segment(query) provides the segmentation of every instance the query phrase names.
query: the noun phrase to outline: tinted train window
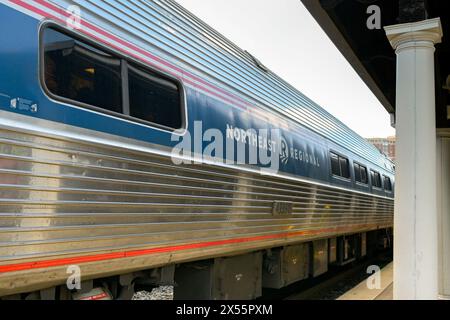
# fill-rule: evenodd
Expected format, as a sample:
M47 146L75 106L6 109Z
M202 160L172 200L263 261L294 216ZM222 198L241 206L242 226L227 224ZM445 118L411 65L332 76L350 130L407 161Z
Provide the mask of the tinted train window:
M366 168L362 166L361 167L361 182L365 184L368 184L368 181L367 168Z
M172 82L157 77L148 72L133 67L129 67L129 82L130 115L134 117L176 129L182 126L180 107L180 93L177 85Z
M363 166L358 164L359 163L354 163L355 181L358 182L365 184L367 184L368 183L367 178L367 171L366 167Z
M371 170L372 187L373 186L377 188L382 188L381 182L381 178L380 173L379 173L375 171Z
M331 152L330 158L331 156L331 164L332 174L340 176L341 174L339 161L339 157L336 155L332 153Z
M386 176L384 176L384 187L386 191L392 191L392 184L390 178Z
M347 158L338 155L334 153L330 153L331 163L332 174L338 176L346 178L350 178L349 161Z
M53 94L65 98L114 112L122 113L122 94L121 71L121 61L101 51L57 31L52 29L46 29L44 33L44 56L45 82L47 89Z
M115 56L56 29L48 27L43 33L43 76L45 85L49 92L57 97L67 99L71 103L79 103L83 106L92 106L98 111L113 112L117 115L139 122L148 122L154 125L172 129L179 129L183 127L182 96L180 87L177 82L149 70L130 65L125 59Z
M341 176L346 178L350 178L349 161L348 159L340 157L340 162L341 172Z

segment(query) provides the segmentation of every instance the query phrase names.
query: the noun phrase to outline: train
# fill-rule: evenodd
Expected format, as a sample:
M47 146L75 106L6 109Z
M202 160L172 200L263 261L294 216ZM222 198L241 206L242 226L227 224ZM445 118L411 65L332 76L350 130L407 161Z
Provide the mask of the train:
M173 284L176 299L253 299L261 295L262 288L280 288L296 281L323 274L331 264L343 265L365 256L376 246L388 247L392 238L395 174L395 164L364 139L274 73L249 52L241 49L173 0L109 1L79 0L0 0L0 260L0 299L88 300L130 299L135 292L164 284Z

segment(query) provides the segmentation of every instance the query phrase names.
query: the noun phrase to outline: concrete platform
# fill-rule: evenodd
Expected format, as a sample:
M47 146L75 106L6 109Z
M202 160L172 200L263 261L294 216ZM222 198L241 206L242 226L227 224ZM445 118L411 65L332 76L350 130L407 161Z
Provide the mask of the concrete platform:
M378 273L374 276L381 276L380 280L381 284L379 289L369 289L367 285L367 280L365 280L358 285L341 296L337 300L393 300L393 262L384 268Z

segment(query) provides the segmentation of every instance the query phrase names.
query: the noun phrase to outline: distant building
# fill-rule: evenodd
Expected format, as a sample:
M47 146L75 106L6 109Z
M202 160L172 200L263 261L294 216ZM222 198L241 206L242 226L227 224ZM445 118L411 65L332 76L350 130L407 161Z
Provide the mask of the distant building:
M384 154L388 156L391 160L395 162L396 149L395 146L396 140L394 136L390 136L392 137L382 138L368 138L367 140L373 144L376 147Z

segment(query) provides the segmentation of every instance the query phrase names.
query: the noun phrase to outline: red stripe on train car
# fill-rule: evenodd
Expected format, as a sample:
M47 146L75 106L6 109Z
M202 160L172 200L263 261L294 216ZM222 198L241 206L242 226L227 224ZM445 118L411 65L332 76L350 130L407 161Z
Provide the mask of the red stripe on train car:
M248 242L254 242L258 241L299 236L315 235L332 232L351 232L350 228L327 228L325 229L311 230L258 236L252 237L247 237L195 243L162 247L139 250L126 251L111 253L72 257L68 258L56 259L5 265L0 265L0 273L5 273L44 268L64 266L67 265L93 262L126 258L163 253L173 252L196 249L210 247ZM361 228L368 227L368 225L355 226Z

